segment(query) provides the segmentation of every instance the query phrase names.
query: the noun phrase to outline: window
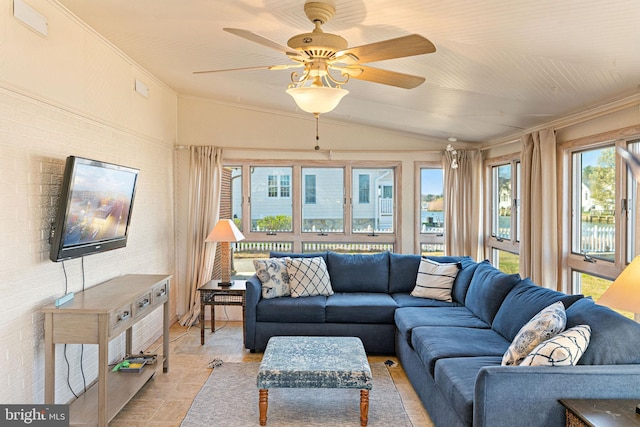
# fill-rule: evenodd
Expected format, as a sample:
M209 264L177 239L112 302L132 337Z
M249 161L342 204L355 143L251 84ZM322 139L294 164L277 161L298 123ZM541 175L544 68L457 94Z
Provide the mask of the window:
M521 166L519 160L514 158L490 159L487 162L488 187L490 204L487 208L489 213L488 225L491 233L486 242L487 252L493 265L503 271L511 274L519 272L520 232L520 190Z
M237 178L231 186L232 190L228 200L221 200L221 207L232 205L233 215L241 224L245 240L238 242L236 259L267 256L273 245L287 245L285 251L297 252L322 250L328 249L353 253L377 252L387 250L393 251L396 244L396 212L402 201L396 192L401 162L366 162L366 166L354 165L352 161L279 161L226 159ZM256 249L252 245L259 245L260 250Z
M373 235L377 233L394 233L394 217L395 205L393 196L395 191L395 176L394 169L384 168L371 168L365 169L353 168L352 174L355 187L353 191L358 193L358 203L352 204L352 233L367 233Z
M619 134L614 132L614 137L607 141L607 134L601 135L602 140L594 143L591 139L582 143L579 139L563 147L562 178L568 187L567 202L563 205L562 242L564 256L563 261L563 289L571 293L582 293L592 297L596 301L638 252L639 239L636 238L637 194L637 182L627 170L626 164L616 155L616 145L636 153L640 152L640 142L637 138L625 140L617 139ZM640 133L640 129L636 129L636 135Z
M444 175L442 167L439 163L421 163L417 162L415 167L416 173L416 179L415 186L416 190L415 205L417 208L416 213L417 222L416 227L415 240L419 247L417 248L420 254L425 255L444 255L444 234L445 230L444 215Z
M369 175L364 174L360 174L358 177L358 188L359 200L358 198L360 204L370 204L370 179Z
M519 255L506 251L498 249L493 249L492 258L495 266L500 270L508 274L514 274L519 273Z
M230 178L231 182L230 187L230 196L231 216L236 226L242 231L242 191L242 167L230 167Z
M302 173L304 184L304 203L302 207L302 232L309 233L344 233L344 168L320 168L302 167Z
M272 233L292 231L292 220L293 210L291 197L290 178L292 171L292 167L252 167L250 172L251 230ZM242 198L242 195L232 195L234 199ZM259 206L259 209L253 209L254 206Z
M291 193L290 184L290 176L288 175L283 175L281 176L280 177L280 197L286 198L290 197Z
M576 152L572 154L573 178L572 186L575 196L573 200L572 252L590 257L614 261L616 253L615 235L616 231L615 198L616 193L615 170L615 153L613 145Z
M316 175L304 175L305 185L305 204L316 204Z
M278 177L274 175L269 175L268 178L268 197L278 197Z
M492 236L503 239L510 239L512 234L511 232L512 226L511 219L512 197L512 164L506 164L492 167Z

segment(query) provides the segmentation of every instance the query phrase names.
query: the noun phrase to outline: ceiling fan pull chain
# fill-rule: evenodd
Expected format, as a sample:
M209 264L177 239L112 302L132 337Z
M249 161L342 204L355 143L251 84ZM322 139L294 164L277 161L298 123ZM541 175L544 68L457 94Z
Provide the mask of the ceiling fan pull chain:
M318 129L319 115L317 112L316 114L314 114L316 121L316 143L315 150L319 150L320 149L319 142L319 133Z

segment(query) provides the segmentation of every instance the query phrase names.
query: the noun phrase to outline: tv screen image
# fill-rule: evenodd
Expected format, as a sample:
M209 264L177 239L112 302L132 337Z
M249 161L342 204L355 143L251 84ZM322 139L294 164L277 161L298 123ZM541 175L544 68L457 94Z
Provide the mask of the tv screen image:
M53 226L50 257L54 262L127 246L126 245L137 180L139 170L105 162L71 156L67 159L56 219Z

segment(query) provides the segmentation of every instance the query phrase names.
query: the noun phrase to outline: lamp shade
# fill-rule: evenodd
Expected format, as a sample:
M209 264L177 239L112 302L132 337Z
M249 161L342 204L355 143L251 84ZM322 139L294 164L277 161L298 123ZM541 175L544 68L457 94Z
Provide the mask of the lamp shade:
M324 86L320 87L313 86L311 87L306 87L290 88L285 91L292 96L299 108L306 112L316 114L320 114L329 112L336 108L342 98L349 93L346 89L329 87Z
M243 240L245 238L231 219L220 219L216 224L212 231L210 232L205 241L208 242L235 242Z
M628 265L613 283L598 300L598 304L634 313L640 313L640 256L638 256Z

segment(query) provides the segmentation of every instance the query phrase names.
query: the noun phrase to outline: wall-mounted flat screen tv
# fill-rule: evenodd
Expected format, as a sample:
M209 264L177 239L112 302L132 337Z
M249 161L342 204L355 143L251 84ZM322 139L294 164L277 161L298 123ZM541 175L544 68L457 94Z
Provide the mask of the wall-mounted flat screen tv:
M56 218L52 226L50 259L56 262L119 248L126 246L139 170L114 164L73 156L67 158Z

